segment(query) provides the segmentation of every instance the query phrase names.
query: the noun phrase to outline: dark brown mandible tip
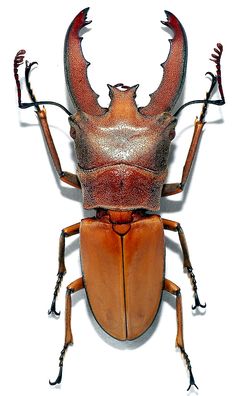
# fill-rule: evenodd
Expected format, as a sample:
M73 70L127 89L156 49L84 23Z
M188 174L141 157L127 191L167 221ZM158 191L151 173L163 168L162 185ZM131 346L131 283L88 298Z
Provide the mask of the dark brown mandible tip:
M185 78L187 62L187 40L185 32L180 22L173 14L168 11L165 11L167 17L167 21L162 21L162 23L173 31L174 35L173 39L170 40L170 51L167 60L161 65L163 68L163 76L159 88L150 95L151 99L149 103L146 107L140 108L140 112L145 115L156 115L166 111L171 111L178 99L181 93Z
M72 101L76 108L92 115L102 115L107 111L100 106L97 100L98 96L91 87L87 75L87 68L90 64L84 58L81 46L82 37L79 36L80 31L92 21L87 21L87 14L90 8L86 8L78 14L74 19L68 29L65 40L64 59L65 69L65 73L67 84Z

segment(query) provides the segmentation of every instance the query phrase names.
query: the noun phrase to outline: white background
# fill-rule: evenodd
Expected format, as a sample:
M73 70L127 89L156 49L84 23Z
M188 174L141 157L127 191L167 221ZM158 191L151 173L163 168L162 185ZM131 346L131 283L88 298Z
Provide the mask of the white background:
M182 288L185 342L199 391L191 390L187 394L201 396L234 394L235 386L235 274L235 134L235 69L234 65L235 33L234 15L227 2L205 1L110 1L106 0L94 1L33 1L23 0L4 3L1 8L1 103L1 263L1 338L0 359L1 371L0 392L6 396L17 394L41 396L54 395L146 395L179 396L187 393L188 374L179 352L175 347L176 325L174 299L165 296L161 310L153 327L146 336L132 343L118 343L100 331L88 311L83 292L74 297L73 314L74 346L69 349L65 360L63 384L51 389L47 381L56 377L58 369L58 356L63 344L64 330L64 295L66 285L80 276L78 237L67 240L66 261L68 270L57 305L62 311L61 319L55 320L47 317L57 271L58 238L62 228L77 222L92 213L83 212L80 192L59 183L46 150L33 109L18 110L13 75L13 58L19 49L26 48L28 60L39 62L39 68L32 73L31 79L35 94L39 100L54 100L71 107L66 92L63 68L63 41L69 23L81 9L91 6L88 18L93 20L90 31L84 35L83 47L86 58L90 61L89 78L103 105L108 105L107 83L139 84L138 105L145 105L148 101L148 94L156 88L161 78L162 70L159 65L167 58L170 35L159 21L165 19L164 9L171 11L179 18L185 29L189 45L188 71L182 103L190 100L203 98L210 81L203 76L208 69L214 72L214 64L208 60L213 47L220 41L225 45L222 61L223 82L227 104L222 108L210 107L206 119L207 123L201 142L197 160L185 192L179 196L162 200L162 215L167 218L180 221L185 232L202 302L207 302L206 313L198 314L191 313L192 293L188 279L182 268L182 258L176 234L167 232L167 276ZM170 164L169 182L179 182L191 137L195 116L200 114L201 106L195 105L183 110L177 127ZM48 117L64 170L73 171L75 166L66 113L48 106Z

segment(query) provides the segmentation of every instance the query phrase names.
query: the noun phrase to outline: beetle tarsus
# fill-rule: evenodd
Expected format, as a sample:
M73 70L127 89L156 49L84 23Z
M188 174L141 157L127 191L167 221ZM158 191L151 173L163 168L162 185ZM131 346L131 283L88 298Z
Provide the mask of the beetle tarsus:
M56 310L56 297L54 297L50 308L48 311L48 315L51 315L52 314L58 317L60 316L60 310L58 313Z
M58 376L55 381L53 381L49 380L49 384L52 386L57 385L55 384L60 384L62 379L63 368L63 364L61 367L60 365L59 372Z
M217 44L217 48L214 48L214 52L211 56L213 57L210 60L216 63L216 76L212 73L207 71L206 75L210 75L212 78L212 83L210 89L206 95L206 99L202 100L196 100L188 102L183 105L175 112L174 116L177 116L186 106L198 103L202 103L204 104L201 115L200 121L203 122L206 114L207 106L209 104L220 106L225 104L225 100L223 91L221 73L221 66L220 62L223 50L223 48L222 44L218 43ZM218 87L221 99L215 100L210 100L210 97L214 87L215 87L217 81Z
M48 315L55 314L53 315L60 316L60 312L57 312L56 309L56 301L58 294L63 278L65 274L65 272L59 272L57 276L58 276L54 292L53 297L53 298L50 309L48 311Z
M57 377L55 381L50 381L49 379L49 384L53 386L57 384L60 384L62 379L63 367L63 362L65 354L67 349L70 344L71 343L65 343L63 348L60 354L59 361L59 372Z
M200 301L197 291L198 290L197 286L197 282L195 276L193 272L193 268L191 267L187 267L187 270L190 277L194 293L195 306L194 304L192 307L192 308L194 311L197 307L206 308L206 302L205 304L201 304Z
M205 103L203 104L202 111L200 117L200 122L204 122L204 119L206 114L209 101L210 98L214 88L217 82L217 78L213 73L209 72L208 72L204 75L209 75L211 78L211 85L207 93L206 94Z
M30 63L26 62L25 74L27 89L30 96L32 95L34 96L33 103L22 103L21 98L21 88L18 71L20 65L21 66L22 65L24 60L26 51L25 50L21 50L17 52L17 53L14 60L14 75L16 83L18 99L18 104L19 108L24 109L26 109L30 107L36 107L37 111L39 111L39 105L47 104L49 105L53 105L57 106L63 110L71 117L72 113L62 105L56 102L50 101L36 101L35 97L32 91L29 81L29 74L31 69L34 64L37 64L37 62L33 62L29 64Z
M37 111L40 111L40 108L38 104L37 103L36 98L31 87L30 80L29 82L29 77L31 70L34 65L38 65L39 64L35 61L30 63L27 61L26 60L25 75L25 80L28 93L30 97L30 98L34 104L35 107Z
M194 386L198 389L199 389L195 382L194 375L193 377L192 369L191 365L190 360L187 353L186 353L184 348L182 348L184 347L180 348L181 352L182 353L184 358L189 372L190 379L189 388L188 386L187 391L192 387L190 386Z
M206 308L206 302L205 304L201 304L199 299L198 294L197 292L194 293L195 305L191 307L193 308L191 309L195 310L197 307Z
M187 391L189 391L191 387L191 386L195 386L197 390L198 389L199 389L195 382L193 374L191 369L189 369L190 379L190 383L188 389L187 387Z

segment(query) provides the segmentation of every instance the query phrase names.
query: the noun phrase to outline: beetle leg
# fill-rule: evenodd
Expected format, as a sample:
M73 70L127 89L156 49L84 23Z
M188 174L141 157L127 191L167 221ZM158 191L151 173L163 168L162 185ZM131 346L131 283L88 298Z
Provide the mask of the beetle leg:
M220 55L213 55L218 59L214 60L217 64L217 77L210 72L205 73L210 76L212 80L210 88L206 94L206 98L203 104L202 110L199 119L197 117L195 120L193 137L190 146L185 163L182 174L181 183L176 183L164 184L162 191L162 196L167 196L176 194L182 192L189 176L193 161L194 161L199 143L205 123L204 121L207 109L208 104L211 103L209 100L211 96L217 81L218 81L219 88L222 100L221 99L220 104L224 104L224 97L221 82L220 59L223 48L220 44L221 51Z
M73 225L63 229L60 236L59 243L59 266L57 276L57 280L54 291L53 298L50 309L48 311L48 315L53 314L57 316L61 313L56 311L56 299L64 276L66 272L65 261L64 263L65 249L65 238L74 235L78 234L80 230L80 223L77 223Z
M57 172L61 180L66 183L72 186L77 188L81 188L80 183L76 175L69 172L66 172L62 170L59 158L52 137L49 126L47 120L46 111L44 107L43 109L41 109L36 112L38 117L39 122L41 127L52 159Z
M197 283L193 270L190 259L189 254L187 243L184 232L180 224L180 223L173 221L165 219L162 219L164 227L164 229L172 231L178 232L178 235L183 254L184 268L186 268L191 280L192 286L194 293L195 305L191 307L194 311L197 307L206 308L206 302L205 304L201 304L198 296L198 292Z
M18 97L18 103L20 108L24 109L30 106L34 106L36 110L36 113L46 141L50 154L57 172L61 180L66 183L72 186L77 188L81 188L80 183L76 175L71 173L62 171L60 162L57 151L54 144L47 120L46 112L45 108L41 109L39 104L43 103L48 104L53 104L58 106L64 110L71 115L71 113L61 105L57 103L48 101L41 102L37 102L30 83L29 78L30 72L33 65L37 64L37 62L28 63L26 60L25 75L25 80L28 93L33 103L22 103L21 98L21 87L18 72L19 66L23 63L26 50L20 50L16 55L14 62L14 74L16 82Z
M162 196L167 196L176 194L182 192L189 176L192 164L196 155L197 149L200 139L201 136L204 123L196 118L194 126L194 132L193 136L187 156L183 169L181 181L180 183L174 183L164 184L162 191Z
M176 346L179 347L184 358L189 372L190 378L190 383L188 388L187 391L189 390L191 386L195 386L198 389L197 385L196 385L192 371L191 363L189 358L186 352L184 347L183 330L182 308L182 299L181 295L180 288L168 279L165 279L164 290L176 296L176 304L177 326Z
M73 339L71 327L71 307L72 303L71 298L71 294L72 294L84 288L83 281L82 277L72 282L69 286L68 284L66 295L66 305L65 326L65 340L63 348L60 354L59 361L59 372L57 377L55 381L51 381L49 380L50 385L54 385L59 384L61 383L63 370L63 365L65 354L69 346L73 344Z

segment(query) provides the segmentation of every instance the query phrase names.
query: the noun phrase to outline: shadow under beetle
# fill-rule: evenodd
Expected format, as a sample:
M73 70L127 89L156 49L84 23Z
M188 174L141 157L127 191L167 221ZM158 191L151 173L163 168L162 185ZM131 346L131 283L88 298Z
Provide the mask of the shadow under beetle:
M173 109L181 93L186 75L187 53L187 39L182 25L172 13L166 11L167 21L161 22L173 31L174 36L170 43L170 50L167 60L162 64L163 76L158 89L150 95L150 101L146 107L138 107L135 100L138 84L132 87L121 84L109 85L110 106L106 109L100 106L87 78L87 68L89 64L83 57L79 32L91 21L87 21L88 8L80 12L71 23L65 37L65 74L68 87L76 111L73 115L60 103L48 101L37 101L30 85L29 76L32 67L36 62L30 63L26 62L25 73L25 82L32 103L22 103L18 68L24 61L25 50L19 50L14 61L14 71L17 87L19 107L23 109L34 106L50 153L57 172L62 181L82 190L84 209L96 209L96 217L84 219L80 222L62 230L59 245L59 264L58 277L49 314L60 315L56 310L56 300L66 268L64 262L65 238L80 233L81 262L83 276L73 282L67 287L66 306L65 342L59 358L59 373L57 378L51 385L61 383L64 357L66 350L73 341L71 329L71 294L85 288L90 307L96 320L107 333L118 340L132 340L143 334L151 325L158 311L164 290L176 296L177 330L176 344L182 353L186 363L190 378L189 389L193 385L197 387L192 372L191 363L184 346L182 322L182 308L180 288L171 281L165 278L165 261L164 230L177 231L183 254L184 267L189 275L193 287L195 303L192 308L203 307L198 297L197 284L193 271L183 230L178 222L161 218L158 214L147 214L147 211L158 211L160 207L160 197L179 193L183 190L188 177L202 131L208 104L221 105L225 104L222 86L220 61L223 49L222 45L218 43L211 58L216 64L216 75L207 73L211 78L211 85L204 100L196 100L186 103L173 114ZM174 137L178 114L186 106L195 103L204 103L199 119L195 120L193 136L183 170L181 182L166 184L169 148ZM48 125L45 108L40 108L44 104L60 106L69 115L70 135L74 140L78 164L76 174L63 171ZM221 99L211 101L211 95L217 83Z

